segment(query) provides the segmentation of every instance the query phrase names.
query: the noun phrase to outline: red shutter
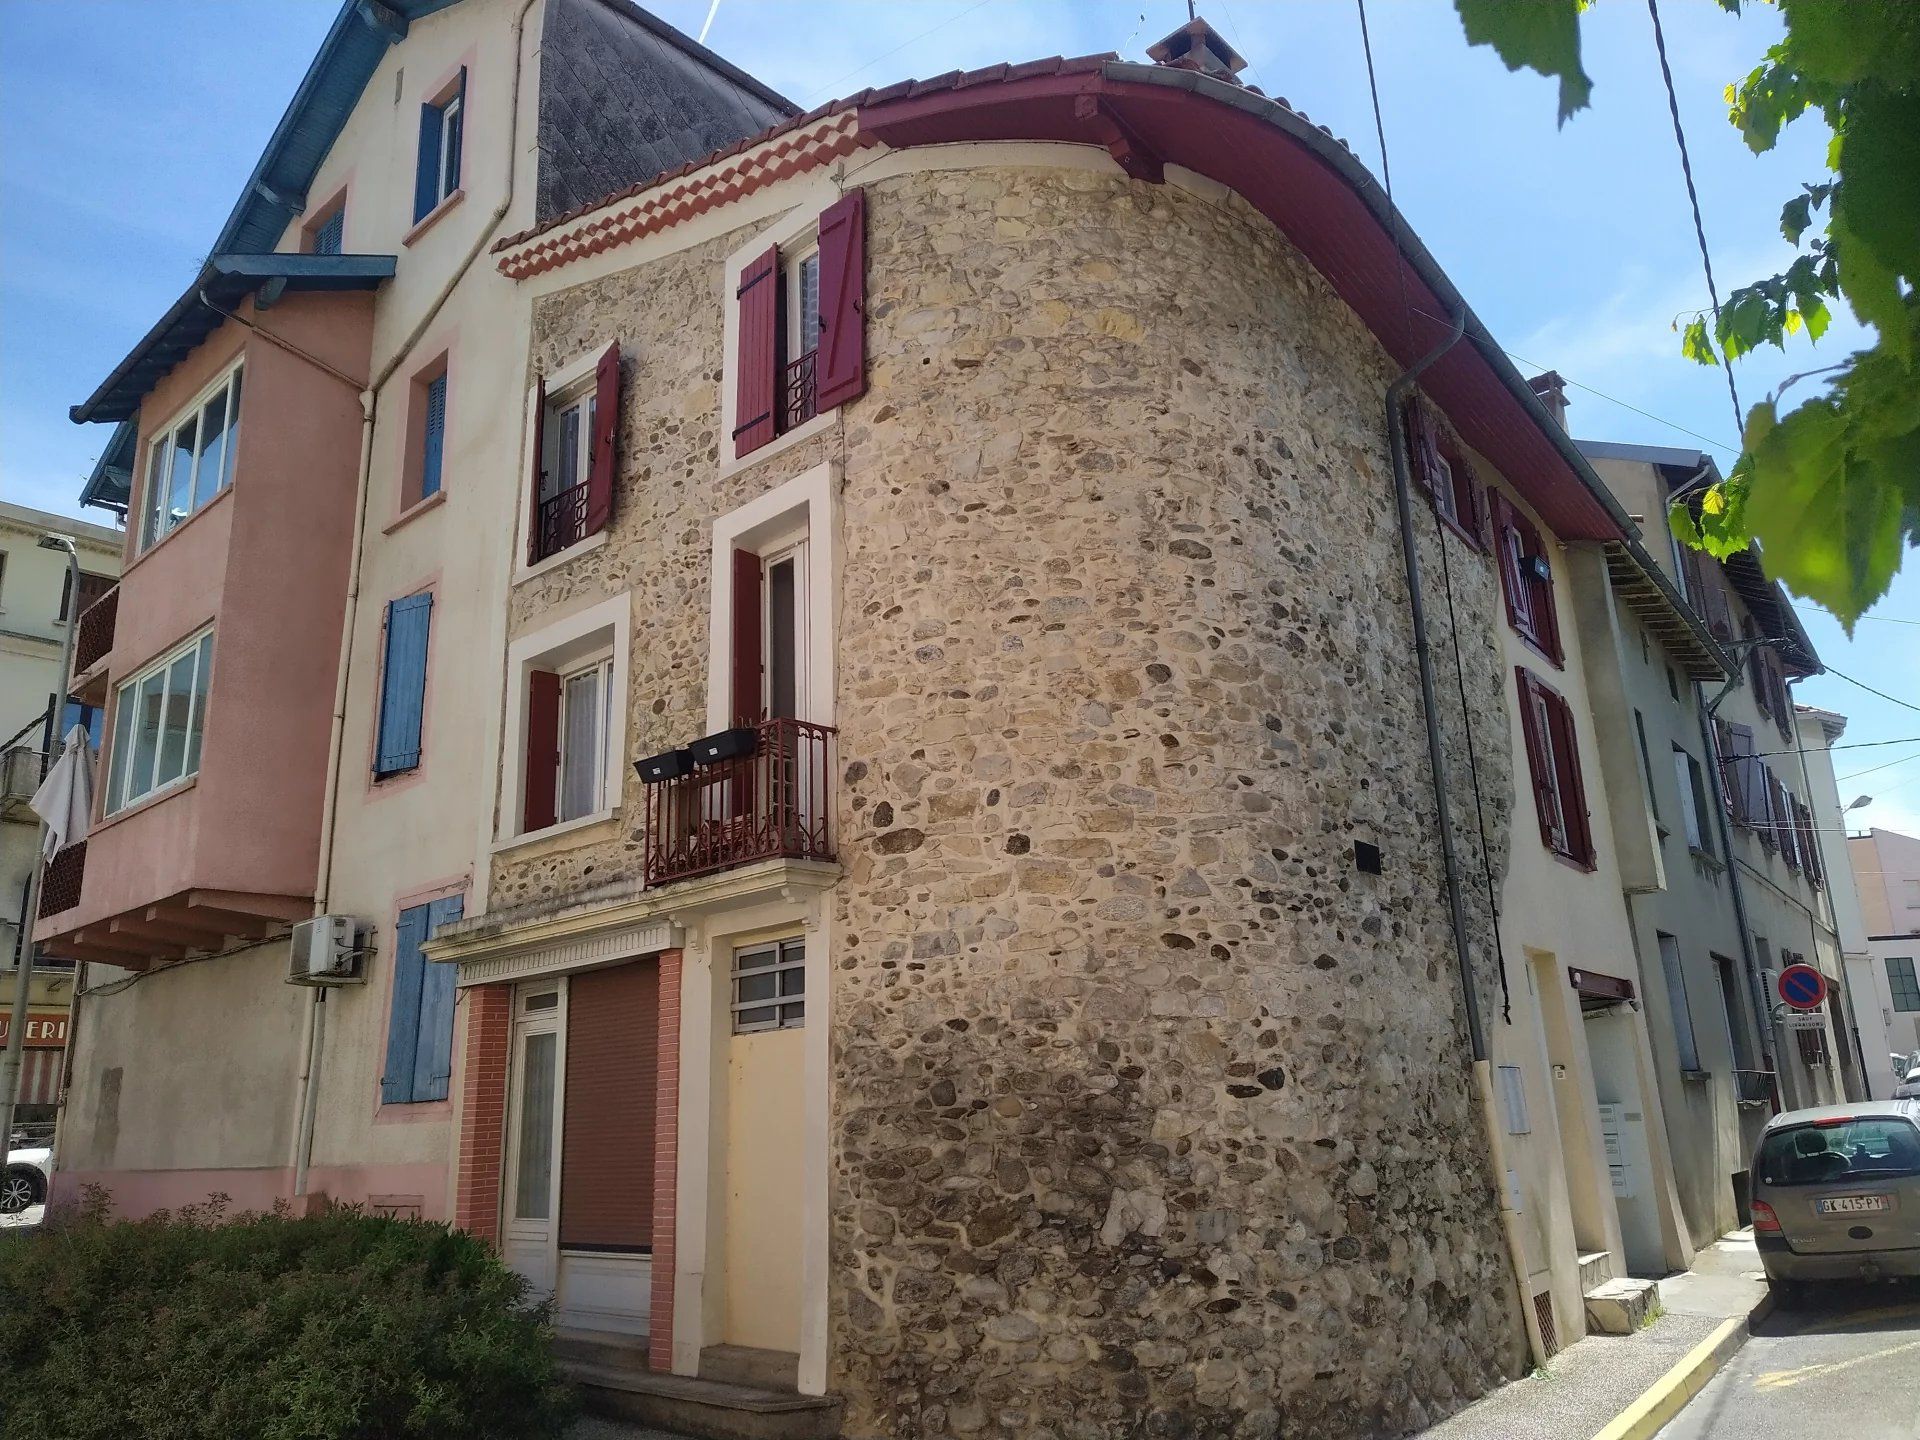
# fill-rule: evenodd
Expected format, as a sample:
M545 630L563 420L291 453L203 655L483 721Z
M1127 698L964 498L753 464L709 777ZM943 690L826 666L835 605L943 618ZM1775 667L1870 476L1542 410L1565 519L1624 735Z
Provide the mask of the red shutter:
M859 397L865 390L864 301L864 245L865 211L864 190L854 189L823 211L819 220L820 304L822 331L815 364L816 414Z
M1560 849L1563 829L1551 752L1550 729L1541 686L1524 667L1516 667L1519 701L1524 738L1542 842L1550 849Z
M1482 485L1474 478L1467 482L1473 507L1470 523L1481 547L1490 552L1494 549L1495 537L1490 505L1491 487Z
M1775 798L1776 784L1769 767L1755 758L1749 762L1757 776L1758 806L1753 821L1762 845L1771 852L1777 847Z
M1594 852L1573 712L1563 697L1548 690L1547 695L1554 728L1554 754L1566 843L1565 854L1578 863L1590 867L1594 864Z
M745 550L733 550L732 555L732 709L736 724L756 724L763 710L761 603L762 565L759 555Z
M1409 397L1405 411L1406 431L1413 478L1421 489L1432 496L1439 471L1439 454L1432 417L1418 395Z
M528 832L551 826L556 822L557 779L560 715L560 682L557 673L533 670L528 677L527 700L525 785L522 830Z
M620 347L615 340L597 361L592 447L583 535L590 535L605 530L612 516L620 397Z
M1521 539L1515 523L1517 517L1511 504L1502 493L1494 492L1490 498L1495 549L1509 624L1517 631L1525 632L1525 584L1520 566Z
M1721 802L1729 817L1738 823L1744 818L1744 800L1731 726L1726 720L1716 718L1714 724L1717 758L1717 769Z
M532 433L532 454L529 485L528 564L532 565L540 559L540 523L541 493L544 470L544 426L546 407L546 394L543 375L537 378Z
M736 457L743 457L775 438L778 388L778 325L779 257L777 248L771 248L744 268L738 289L737 376L734 439Z

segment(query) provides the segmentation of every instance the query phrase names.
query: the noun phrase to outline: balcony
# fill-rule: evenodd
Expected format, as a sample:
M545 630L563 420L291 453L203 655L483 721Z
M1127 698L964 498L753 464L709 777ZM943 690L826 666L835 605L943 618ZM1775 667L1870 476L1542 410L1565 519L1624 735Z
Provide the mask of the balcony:
M1747 1105L1767 1105L1772 1112L1778 1113L1779 1105L1776 1073L1771 1071L1735 1070L1733 1074L1738 1104Z
M99 668L113 647L116 634L120 588L117 584L80 613L74 644L72 667L72 694L86 704L104 704L107 688L106 674Z
M694 757L700 747L667 755L661 777L646 782L645 884L653 887L775 858L832 862L832 751L836 731L831 728L785 717L708 738L720 749L738 751L704 763Z
M582 482L539 502L532 558L536 563L569 548L585 537L589 483Z
M46 752L23 745L15 745L0 753L0 819L22 821L32 823L38 820L27 804L44 778L49 765L49 757Z

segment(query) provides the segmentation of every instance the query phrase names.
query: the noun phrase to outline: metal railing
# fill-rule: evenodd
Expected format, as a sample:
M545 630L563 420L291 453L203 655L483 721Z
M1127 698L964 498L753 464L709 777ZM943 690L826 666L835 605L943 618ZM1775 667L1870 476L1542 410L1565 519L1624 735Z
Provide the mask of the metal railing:
M85 865L87 842L82 840L56 852L47 863L43 878L38 913L40 919L62 913L78 904L81 897Z
M584 481L539 502L534 558L536 562L563 551L584 538L586 531L589 483Z
M791 430L811 419L816 413L816 394L815 363L817 352L810 350L786 366L782 386L782 431Z
M1775 1071L1759 1070L1733 1070L1733 1076L1735 1084L1737 1101L1742 1104L1768 1104L1777 1113L1779 1109L1777 1078Z
M646 784L645 883L652 886L774 858L833 860L830 829L833 728L781 717L752 726L753 746L747 753L688 769L685 773Z
M83 674L90 669L111 650L115 636L120 586L115 585L81 613L75 638L72 667L75 674Z

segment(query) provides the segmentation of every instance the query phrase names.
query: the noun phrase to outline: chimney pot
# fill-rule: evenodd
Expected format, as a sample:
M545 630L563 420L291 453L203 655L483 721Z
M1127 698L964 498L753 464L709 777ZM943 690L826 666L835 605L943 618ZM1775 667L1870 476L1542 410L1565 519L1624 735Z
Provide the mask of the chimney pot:
M1568 400L1566 395L1564 378L1555 371L1549 371L1529 379L1529 385L1553 418L1563 430L1567 429Z
M1247 63L1205 19L1196 17L1147 49L1147 53L1157 64L1171 68L1186 68L1236 83L1235 77Z

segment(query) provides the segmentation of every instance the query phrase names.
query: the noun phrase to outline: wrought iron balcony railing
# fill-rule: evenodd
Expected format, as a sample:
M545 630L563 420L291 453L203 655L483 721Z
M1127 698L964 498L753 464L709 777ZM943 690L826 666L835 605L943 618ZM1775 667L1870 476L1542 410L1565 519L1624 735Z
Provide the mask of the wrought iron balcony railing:
M536 562L562 552L585 537L589 484L583 481L540 502L534 548L534 558Z
M1777 1112L1780 1108L1779 1103L1776 1072L1767 1070L1734 1070L1733 1074L1738 1102L1742 1104L1768 1104Z
M810 350L786 366L783 378L782 393L781 430L787 432L809 421L816 413L815 351Z
M686 757L671 774L646 783L645 883L652 886L774 858L832 860L832 727L779 717L726 734L735 753L703 764Z

